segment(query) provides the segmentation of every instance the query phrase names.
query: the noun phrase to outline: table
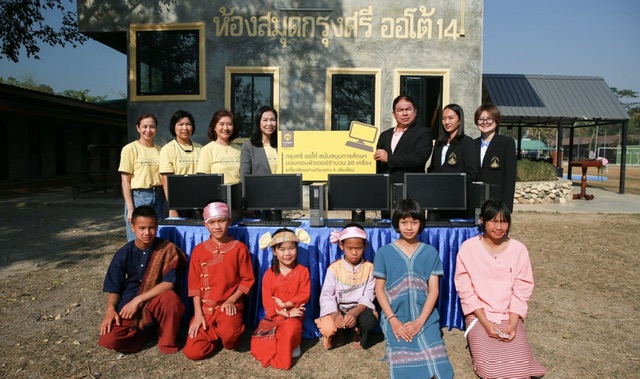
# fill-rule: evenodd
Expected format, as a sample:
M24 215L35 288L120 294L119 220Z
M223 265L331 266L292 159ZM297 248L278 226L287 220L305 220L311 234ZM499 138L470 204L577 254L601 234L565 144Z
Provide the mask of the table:
M442 227L440 228L426 228L420 236L420 240L433 246L438 250L443 264L444 274L440 281L440 298L438 304L441 327L464 329L463 316L459 299L454 284L454 277L457 252L462 242L478 234L477 227ZM310 245L300 243L298 251L298 262L309 269L311 281L311 299L307 307L303 329L303 338L318 338L320 335L314 321L319 315L319 298L322 285L328 266L343 255L336 244L331 244L329 238L332 228L310 227L308 220L304 220L301 227L307 231L311 237ZM247 245L250 251L256 282L247 301L245 311L245 322L256 326L265 314L259 297L263 274L270 268L272 253L270 248L260 250L258 238L266 232L274 233L278 227L255 227L233 226L228 229L230 234ZM195 246L209 237L207 229L202 225L162 225L158 226L158 236L172 241L189 256ZM396 240L400 235L392 228L366 228L369 244L364 254L366 260L373 262L375 253L379 248ZM189 319L193 312L192 300L187 297L186 281L181 297L187 308L186 315Z
M594 197L594 195L590 195L586 193L587 181L587 169L590 167L594 167L601 168L603 165L601 160L593 159L573 161L569 162L569 167L582 167L581 190L579 194L574 194L572 199L577 199L592 200Z

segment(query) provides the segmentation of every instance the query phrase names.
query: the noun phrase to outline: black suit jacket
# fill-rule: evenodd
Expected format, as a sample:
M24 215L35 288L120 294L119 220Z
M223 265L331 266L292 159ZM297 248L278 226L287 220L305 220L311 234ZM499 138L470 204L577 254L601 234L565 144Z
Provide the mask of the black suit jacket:
M496 185L492 187L491 198L501 200L513 211L513 203L515 188L517 165L516 150L513 138L500 135L494 135L487 149L484 159L480 168L480 181ZM474 141L477 157L480 158L481 137Z
M424 127L413 125L404 132L399 141L394 152L391 151L391 144L394 128L389 129L380 134L377 146L378 149L384 149L388 155L388 163L383 163L377 160L377 173L390 173L390 181L394 183L404 182L404 173L424 173L426 163L431 154L433 143L431 129Z
M448 148L445 159L444 164L441 164L443 145L438 144L434 147L434 151L429 172L440 173L466 173L468 181L474 181L478 180L479 172L479 154L476 155L473 140L465 134L458 143L452 144Z

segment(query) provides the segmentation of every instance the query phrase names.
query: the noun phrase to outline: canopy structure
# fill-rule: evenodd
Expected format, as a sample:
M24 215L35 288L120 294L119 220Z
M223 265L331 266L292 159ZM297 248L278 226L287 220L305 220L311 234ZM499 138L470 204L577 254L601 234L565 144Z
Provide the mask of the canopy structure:
M621 144L620 194L624 193L626 167L627 134L629 115L602 77L501 74L483 74L483 103L490 103L498 106L502 115L501 127L518 127L518 141L522 141L522 127L545 127L558 129L557 157L561 157L563 128L570 127L570 146L568 159L572 162L574 129L578 127L599 126L615 124L622 124L620 140ZM562 163L558 158L556 166L561 167ZM522 143L518 143L520 156Z

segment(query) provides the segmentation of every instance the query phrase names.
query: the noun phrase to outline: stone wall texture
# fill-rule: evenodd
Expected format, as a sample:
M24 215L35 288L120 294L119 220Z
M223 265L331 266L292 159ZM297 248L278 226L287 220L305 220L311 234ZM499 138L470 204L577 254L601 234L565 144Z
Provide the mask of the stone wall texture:
M550 204L555 203L560 204L564 204L572 200L572 182L567 179L559 179L555 181L521 182L517 182L514 197L514 204Z

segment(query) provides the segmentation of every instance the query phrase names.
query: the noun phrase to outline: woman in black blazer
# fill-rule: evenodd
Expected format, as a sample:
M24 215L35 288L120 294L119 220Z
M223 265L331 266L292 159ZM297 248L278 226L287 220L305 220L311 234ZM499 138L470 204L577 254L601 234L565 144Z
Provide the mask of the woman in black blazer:
M474 120L481 134L479 138L474 140L476 151L480 164L480 181L487 183L492 184L491 193L491 198L500 200L509 207L509 211L513 211L513 204L517 169L516 162L517 161L515 143L513 138L502 136L498 134L498 128L501 120L501 116L500 112L496 106L491 104L480 105L476 111L474 116Z
M435 143L434 151L429 172L440 173L466 173L468 181L476 181L478 178L479 165L478 161L479 157L476 156L472 138L464 134L464 113L462 107L456 104L448 104L443 110L439 136Z

